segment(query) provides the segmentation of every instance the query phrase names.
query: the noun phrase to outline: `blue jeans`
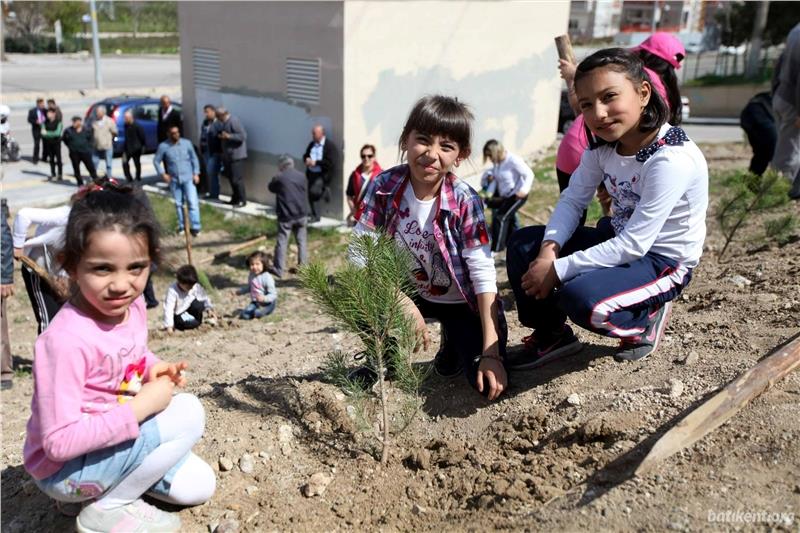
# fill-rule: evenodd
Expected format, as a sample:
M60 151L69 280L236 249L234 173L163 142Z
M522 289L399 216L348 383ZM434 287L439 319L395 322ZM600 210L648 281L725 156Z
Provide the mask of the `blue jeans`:
M260 318L270 314L276 309L277 299L269 303L261 303L253 301L240 313L240 318L246 320L250 320L254 318Z
M178 231L184 230L184 225L183 204L185 199L188 205L190 224L190 229L199 231L201 227L198 197L197 190L194 183L191 178L186 179L182 181L177 178L173 177L170 181L169 185L175 201L178 221Z
M139 437L114 446L93 451L66 462L59 471L47 478L34 481L44 493L55 500L65 502L80 502L99 497L113 488L123 479L140 466L146 457L162 443L156 417L152 417L141 424ZM185 461L186 457L174 465L161 480L149 490L163 495L168 495L171 482L176 472Z
M557 288L546 298L538 300L525 294L521 286L521 279L531 263L537 256L544 237L545 226L534 226L524 228L514 233L509 242L507 256L507 268L509 280L515 295L520 322L525 326L548 333L560 330L567 318L580 327L605 336L624 338L639 336L647 327L650 313L676 297L689 282L692 274L691 269L659 254L648 253L636 261L608 268L600 268L578 275ZM579 226L560 251L561 257L592 247L615 236L602 218L597 228Z
M210 198L218 198L220 190L219 175L221 160L221 156L217 154L208 154L205 159L206 169L206 174L208 178L208 190Z
M112 176L113 158L113 149L109 149L107 150L95 150L92 154L92 159L94 166L97 172L99 169L99 163L101 158L103 158L105 162L105 170L107 178Z

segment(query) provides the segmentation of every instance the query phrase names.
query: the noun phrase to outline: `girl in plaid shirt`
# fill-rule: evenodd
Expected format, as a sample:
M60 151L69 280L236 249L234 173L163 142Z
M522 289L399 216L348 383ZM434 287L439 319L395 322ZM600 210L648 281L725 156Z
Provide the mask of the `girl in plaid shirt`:
M498 398L508 386L504 363L507 329L500 301L497 297L496 275L480 196L450 171L469 157L473 116L466 105L451 97L430 95L419 100L411 111L399 140L399 149L406 155L407 163L386 170L370 182L359 206L354 234L385 232L410 251L414 259L412 275L417 284L418 296L407 301L407 311L415 318L418 334L427 349L429 340L424 318L438 319L442 326L442 343L434 361L436 372L444 376L454 376L464 372L470 384L491 400Z

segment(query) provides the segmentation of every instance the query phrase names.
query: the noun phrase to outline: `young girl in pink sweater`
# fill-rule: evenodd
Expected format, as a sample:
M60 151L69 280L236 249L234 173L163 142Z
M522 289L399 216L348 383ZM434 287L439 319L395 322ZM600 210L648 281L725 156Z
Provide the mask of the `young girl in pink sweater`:
M99 186L90 186L74 205L69 216L61 262L77 290L36 341L33 369L35 386L24 451L24 465L42 491L62 503L95 500L76 517L78 532L134 531L180 531L180 518L142 502L141 495L146 494L177 505L197 505L209 499L215 490L215 476L209 465L190 451L204 432L205 413L197 397L175 391L187 383L181 372L188 364L162 362L147 347L147 317L142 295L152 261L158 263L158 227L146 200L110 179Z

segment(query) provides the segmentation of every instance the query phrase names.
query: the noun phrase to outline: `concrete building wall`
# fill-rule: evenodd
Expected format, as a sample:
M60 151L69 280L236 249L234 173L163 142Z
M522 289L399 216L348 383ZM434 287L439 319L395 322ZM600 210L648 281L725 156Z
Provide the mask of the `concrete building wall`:
M360 146L366 142L376 145L379 163L386 168L398 162L397 141L408 113L416 99L427 94L442 93L456 96L470 105L476 117L472 164L462 165L457 174L465 176L481 167L482 144L490 138L500 138L511 151L524 156L553 142L556 134L561 84L557 68L557 56L553 38L567 31L569 2L521 2L369 1L347 0L345 4L345 85L344 96L345 132L345 170L350 171L357 165Z
M310 137L310 129L316 121L325 125L331 139L341 147L343 116L343 4L339 2L178 2L181 52L183 104L187 134L197 144L203 104L223 105L240 118L248 133L248 162L246 168L246 183L248 199L272 202L272 196L266 189L268 180L277 173L276 158L285 151L297 159L298 169L304 168L300 160ZM297 103L287 97L286 58L320 59L320 96L318 104ZM196 48L219 52L219 87L197 86L193 57ZM334 183L334 201L324 205L324 214L340 216L343 208L341 179ZM229 192L228 182L222 178L223 192Z

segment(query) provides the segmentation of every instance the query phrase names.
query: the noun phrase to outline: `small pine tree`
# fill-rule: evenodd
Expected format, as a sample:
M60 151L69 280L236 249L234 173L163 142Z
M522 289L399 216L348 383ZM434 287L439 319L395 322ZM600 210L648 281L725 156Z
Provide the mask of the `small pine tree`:
M787 195L789 188L788 182L779 174L770 170L760 176L746 171L736 171L723 180L723 184L730 192L722 202L717 217L726 240L718 257L722 258L739 230L746 222L750 216L756 213L768 213L788 203L789 199ZM792 215L787 215L777 220L767 220L765 224L766 237L771 239L784 240L787 232L792 232L796 221Z
M396 385L411 397L398 414L406 422L400 430L407 426L419 406L419 389L425 378L425 372L415 369L410 362L417 341L414 322L404 310L403 303L406 297L414 296L415 287L409 274L411 258L406 250L399 248L391 237L363 235L352 239L350 249L360 264L349 263L332 277L321 264L312 263L302 269L300 275L302 284L316 302L345 330L357 335L363 347L363 361L378 377L378 394L382 432L375 435L381 445L381 462L386 464L391 436L389 424L390 417L387 390L383 378L389 371ZM338 350L329 355L322 369L329 379L358 399L364 396L364 385L348 378L348 355Z

